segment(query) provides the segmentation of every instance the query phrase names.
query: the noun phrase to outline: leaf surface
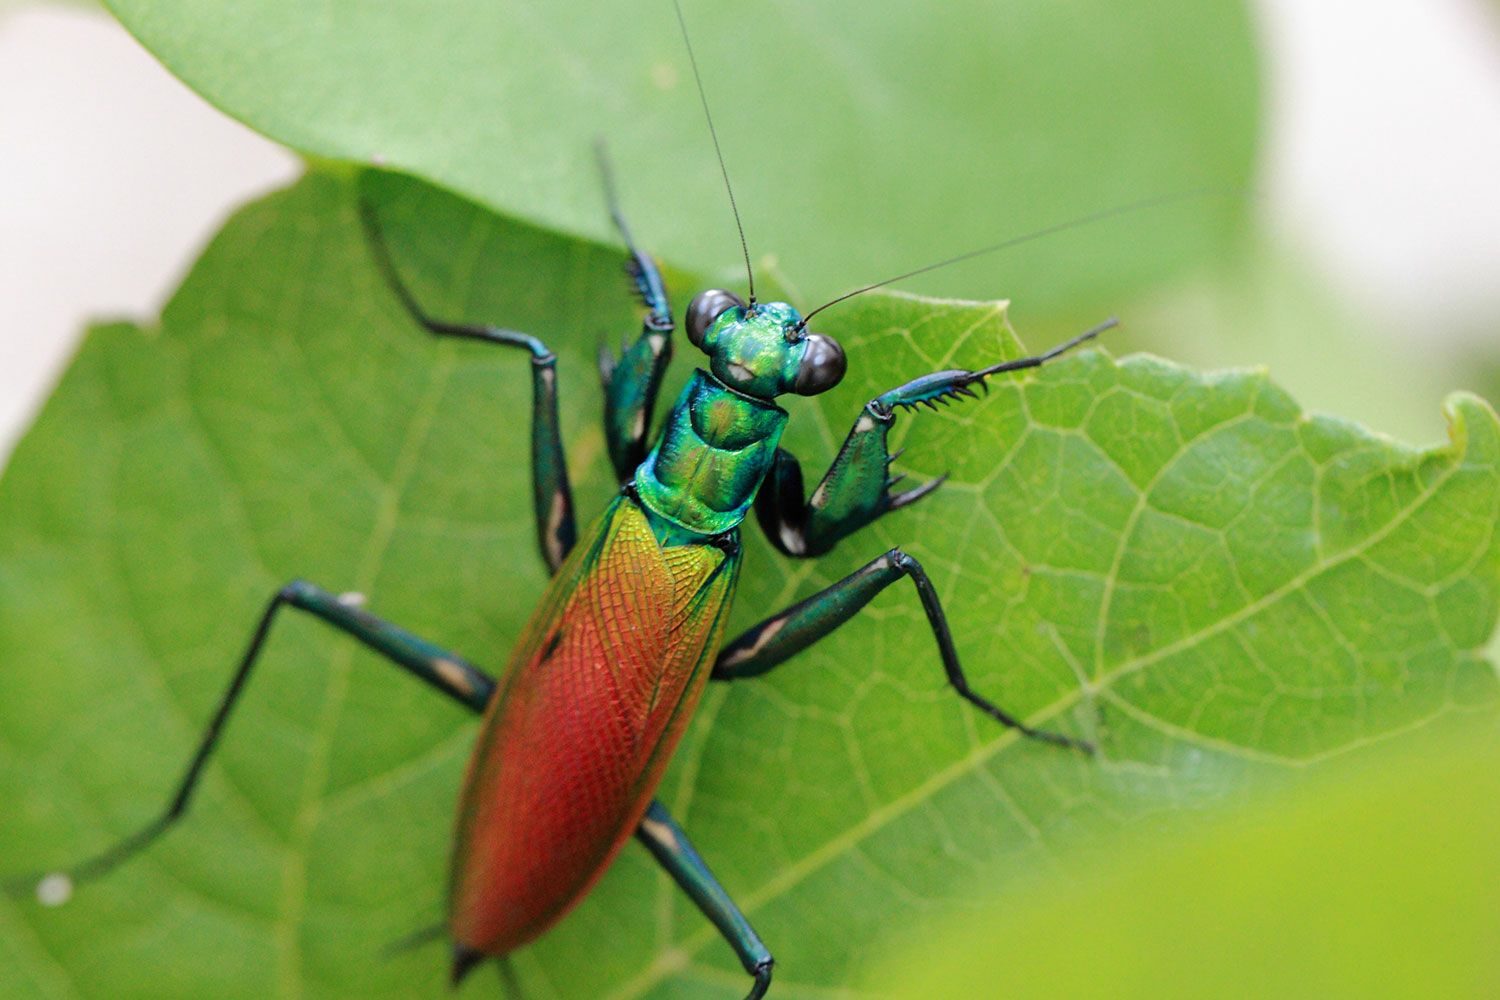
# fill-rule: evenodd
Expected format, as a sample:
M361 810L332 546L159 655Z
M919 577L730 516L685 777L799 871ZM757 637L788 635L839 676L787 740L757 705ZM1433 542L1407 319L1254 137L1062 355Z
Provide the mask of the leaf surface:
M1009 998L1158 998L1313 996L1332 998L1494 996L1500 988L1493 944L1500 932L1500 906L1490 888L1500 879L1500 855L1492 835L1500 818L1500 772L1493 726L1380 749L1326 769L1307 784L1207 818L1201 828L1152 843L1126 839L1067 877L1028 879L990 905L905 942L866 977L884 995L908 998L986 996L1002 980Z
M1308 417L1260 372L1196 374L1159 360L1094 351L994 385L986 399L900 417L894 439L914 480L950 472L947 486L811 564L777 558L751 528L735 620L747 625L899 543L924 563L939 589L974 685L1032 721L1096 738L1096 759L1015 740L951 695L913 592L899 584L841 632L765 678L711 691L668 779L663 795L778 956L780 997L845 995L894 938L949 917L1029 871L1052 869L1121 835L1142 836L1326 758L1453 715L1494 710L1496 675L1479 653L1494 630L1500 581L1500 426L1489 407L1469 395L1450 400L1451 443L1413 450L1328 418ZM356 221L352 178L320 172L238 215L214 242L155 327L96 328L0 485L0 780L10 792L0 820L0 856L9 870L66 863L143 824L165 799L266 598L293 575L368 595L373 609L483 664L498 665L544 582L529 519L526 357L478 345L435 343L410 324L373 270ZM312 622L281 625L188 822L152 851L57 909L0 901L0 993L17 997L443 996L447 956L436 946L387 957L385 945L440 918L451 811L474 724L464 713ZM379 177L372 188L403 271L433 313L527 329L559 352L565 435L582 517L592 516L610 493L591 356L636 324L615 251L503 221L414 183ZM725 946L634 847L578 911L516 961L530 997L741 997L747 984ZM813 471L829 460L866 398L928 369L975 366L1022 351L1000 305L873 294L825 316L852 359L847 383L818 400L795 401L787 442ZM482 973L466 989L478 997L500 989ZM1051 328L1030 337L1049 344L1075 331ZM678 381L693 351L679 339Z

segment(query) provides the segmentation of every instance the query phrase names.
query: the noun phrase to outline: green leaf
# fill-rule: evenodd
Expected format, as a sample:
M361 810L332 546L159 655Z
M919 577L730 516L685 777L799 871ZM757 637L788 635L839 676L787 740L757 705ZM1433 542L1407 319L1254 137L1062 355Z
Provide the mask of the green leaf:
M1239 801L1255 783L1447 716L1494 711L1497 677L1481 656L1500 600L1500 422L1473 396L1451 400L1452 443L1417 452L1330 419L1307 417L1261 373L1194 374L1157 359L1088 352L996 385L986 399L898 419L903 470L953 479L929 500L886 518L816 564L781 560L750 530L736 621L746 625L898 543L924 563L939 589L974 685L1037 723L1092 735L1102 748L1092 759L1015 739L952 696L912 591L898 585L841 632L767 677L710 692L662 793L778 956L780 997L850 988L892 940L1125 831L1148 833L1208 804ZM152 328L97 328L0 483L0 855L9 872L76 860L149 819L165 799L267 596L293 575L369 595L373 609L484 664L498 665L544 582L528 518L528 371L523 357L471 344L436 343L411 325L371 267L356 221L351 177L320 172L234 218ZM0 901L0 995L113 997L442 996L447 957L437 945L387 957L385 945L441 918L448 825L474 721L314 622L291 620L279 628L188 822L151 851L57 909ZM598 340L635 329L618 252L503 221L415 183L381 177L373 188L403 272L434 313L525 328L559 351L565 433L583 517L610 495L591 358ZM580 909L516 960L529 997L734 997L747 986L727 947L633 846ZM977 365L1021 351L1000 306L871 294L825 316L852 361L847 382L823 398L794 401L788 444L818 469L872 394L931 368ZM498 989L479 974L470 994Z
M1248 240L1243 254L1169 290L1152 290L1141 301L1119 303L1115 308L1145 344L1189 365L1265 365L1277 373L1278 380L1309 410L1338 414L1397 437L1421 439L1442 434L1443 424L1437 401L1455 383L1496 399L1494 379L1485 379L1481 359L1464 359L1412 337L1401 337L1397 317L1382 312L1371 316L1364 303L1350 301L1331 285L1315 257L1284 233L1258 232Z
M1022 232L1162 193L1208 188L1241 191L1250 182L1260 110L1252 27L1242 2L1183 0L1128 7L1102 0L870 5L851 0L802 5L689 0L684 6L753 252L765 271L786 274L808 302ZM305 154L406 171L544 228L611 241L591 145L602 136L615 154L627 206L653 206L638 221L640 237L659 255L722 280L743 281L737 240L673 9L667 0L591 5L585 15L517 0L359 2L114 0L110 6L130 30L177 75L226 112ZM1031 249L927 278L911 287L943 295L1025 289L1027 316L1115 307L1124 292L1225 254L1237 241L1247 211L1241 192L1090 227Z
M1009 892L1004 899L913 939L872 970L866 980L883 995L909 998L990 996L997 982L1013 998L1245 998L1494 997L1500 990L1494 943L1500 936L1500 906L1492 889L1500 880L1500 855L1493 836L1500 823L1500 748L1491 729L1374 755L1330 769L1306 786L1212 818L1203 828L1153 845L1128 840L1066 878L1036 879Z

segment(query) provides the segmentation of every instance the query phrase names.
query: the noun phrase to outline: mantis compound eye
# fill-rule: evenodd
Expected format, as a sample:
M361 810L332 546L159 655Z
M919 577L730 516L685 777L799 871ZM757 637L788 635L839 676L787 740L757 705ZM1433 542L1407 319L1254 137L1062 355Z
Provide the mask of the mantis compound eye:
M831 388L840 382L847 370L847 361L843 350L836 340L825 335L810 333L806 337L807 347L792 388L796 394L809 396L818 394Z
M712 325L727 309L737 306L743 308L746 304L736 295L723 289L712 289L701 292L692 299L687 312L686 321L686 330L689 341L699 349L703 349L707 331Z

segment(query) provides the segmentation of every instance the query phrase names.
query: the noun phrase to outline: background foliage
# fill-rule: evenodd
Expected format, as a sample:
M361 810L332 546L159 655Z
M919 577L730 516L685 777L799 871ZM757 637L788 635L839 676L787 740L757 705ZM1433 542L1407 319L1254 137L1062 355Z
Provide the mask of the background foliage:
M1489 889L1500 875L1492 836L1499 808L1493 727L1478 727L1379 747L1323 770L1298 787L1211 818L1204 828L1150 842L1130 838L1111 846L1064 885L1039 883L1035 891L949 923L873 969L869 982L902 997L989 996L999 982L1009 997L1255 997L1493 996L1500 985L1492 944L1500 934L1500 904Z
M755 254L776 256L778 269L808 302L996 239L1152 195L1198 188L1242 189L1248 180L1257 125L1257 87L1248 18L1241 4L1172 2L1132 11L1098 0L1061 6L1040 0L903 5L876 10L854 0L797 5L691 2L684 7ZM418 0L379 4L327 3L312 12L295 0L260 0L216 9L185 2L119 0L110 8L170 69L228 113L304 153L410 172L518 219L572 234L612 240L590 151L597 137L611 147L642 235L664 259L738 280L738 248L676 20L668 2L592 5L587 16L560 17L547 4L463 0L434 8ZM1127 291L1223 252L1245 217L1242 198L1222 197L1077 234L1055 245L1055 258L1018 253L913 286L950 295L1024 288L1027 316L1114 308Z
M1001 387L980 403L901 419L902 467L918 478L952 472L950 486L811 566L775 558L753 532L737 620L745 625L899 542L938 580L976 684L1036 720L1094 736L1104 749L1096 761L1016 742L946 692L912 595L886 594L851 628L770 677L710 694L663 793L779 956L778 997L851 995L870 988L872 962L902 947L917 969L945 960L924 943L973 909L1057 894L1065 919L1082 920L1078 873L1104 849L1235 816L1256 791L1378 740L1458 714L1491 716L1496 677L1477 653L1495 626L1500 446L1493 412L1470 396L1452 399L1453 445L1420 452L1301 411L1259 372L1199 376L1158 360L1086 355ZM165 794L264 597L292 574L372 595L375 609L484 663L497 663L541 583L526 509L523 360L468 345L436 345L414 331L374 276L353 218L353 172L326 161L299 184L233 219L155 325L98 328L0 484L0 772L17 796L0 820L0 857L24 866L73 858L147 819ZM566 435L584 517L609 494L590 358L598 340L634 328L615 249L579 237L603 233L589 142L609 136L640 236L677 266L675 289L735 276L735 248L669 9L558 23L520 5L455 5L441 14L258 2L211 14L188 4L118 4L118 13L172 68L227 110L311 155L391 164L479 199L500 217L413 180L370 178L404 270L434 311L535 331L561 353ZM843 16L833 5L744 19L743 8L688 8L757 253L779 257L761 271L805 306L856 281L1084 211L1177 187L1243 183L1251 170L1256 108L1249 34L1237 5L1179 3L1126 17L1102 4ZM159 848L57 911L0 903L0 988L16 996L405 996L440 989L446 962L436 948L385 958L384 944L438 917L451 803L473 725L457 711L306 621L284 625L190 823ZM1245 245L1243 206L1224 198L1096 226L924 287L1014 294L1034 347ZM581 910L518 961L530 996L739 996L745 984L727 951L639 853L630 851ZM827 460L864 399L913 373L1020 352L999 306L872 295L826 316L853 361L844 387L796 407L789 442L811 467Z

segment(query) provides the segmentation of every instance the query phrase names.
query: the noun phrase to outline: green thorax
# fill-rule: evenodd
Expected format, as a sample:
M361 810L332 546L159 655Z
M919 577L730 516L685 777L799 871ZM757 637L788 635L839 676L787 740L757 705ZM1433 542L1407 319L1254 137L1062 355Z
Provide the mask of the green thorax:
M742 521L770 467L788 414L775 403L732 391L710 373L698 369L674 405L656 447L636 470L634 482L642 502L651 513L698 535L715 535L731 530Z

